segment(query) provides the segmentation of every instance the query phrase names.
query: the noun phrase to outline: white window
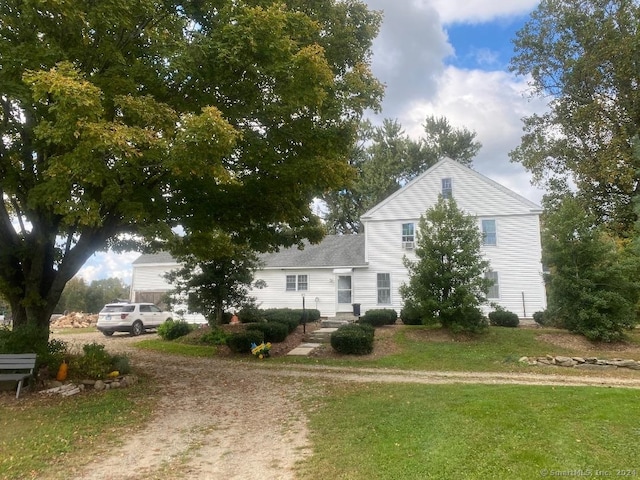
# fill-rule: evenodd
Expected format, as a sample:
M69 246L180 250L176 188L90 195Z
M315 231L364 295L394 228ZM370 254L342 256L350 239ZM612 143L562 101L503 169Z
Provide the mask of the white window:
M483 245L488 245L493 246L497 245L496 221L492 219L482 219L482 227Z
M308 290L308 275L286 275L286 291L304 291Z
M492 299L497 299L500 297L499 292L499 281L498 272L492 271L486 271L485 274L485 278L493 281L492 285L489 289L487 294L487 298Z
M413 249L415 245L415 228L414 223L406 223L402 225L402 247L406 249Z
M452 179L450 178L442 178L441 181L442 190L442 194L443 198L448 199L452 198Z
M390 273L377 273L377 303L383 305L387 305L391 304L391 292Z

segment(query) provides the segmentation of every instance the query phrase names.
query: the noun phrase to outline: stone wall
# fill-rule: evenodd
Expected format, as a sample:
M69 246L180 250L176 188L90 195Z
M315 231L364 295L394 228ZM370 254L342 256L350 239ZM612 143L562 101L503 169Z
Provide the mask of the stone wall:
M550 365L564 367L569 367L581 369L598 370L625 368L636 370L640 370L640 362L630 359L621 359L615 358L610 360L604 359L599 359L595 357L577 357L555 356L547 355L543 357L520 357L519 362L531 365Z

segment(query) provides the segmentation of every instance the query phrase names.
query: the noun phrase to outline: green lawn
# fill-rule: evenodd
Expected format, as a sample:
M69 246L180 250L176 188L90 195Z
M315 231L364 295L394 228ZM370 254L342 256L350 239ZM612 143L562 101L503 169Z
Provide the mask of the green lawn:
M621 389L519 386L452 385L393 385L371 384L335 387L330 395L322 398L310 421L313 456L299 466L299 475L304 479L451 479L533 479L573 471L607 471L613 478L620 470L635 469L640 476L636 445L640 439L638 390Z
M562 342L551 343L538 338L542 335L561 335L567 332L555 329L538 329L490 327L486 333L474 336L464 335L453 335L434 327L408 326L398 328L392 339L383 340L395 344L394 353L377 358L350 356L344 356L339 359L288 357L277 360L282 362L319 363L347 366L359 366L422 370L475 371L557 373L557 367L528 366L517 361L523 356L543 356L547 354L581 356L596 356L602 358L619 357L625 353L614 349L608 350L606 345L595 351L587 351L560 346ZM629 343L640 343L640 335L635 333L629 337ZM563 368L562 374L582 374L583 372ZM380 334L376 333L377 343Z
M60 397L43 397L31 399L26 406L21 402L16 402L12 396L6 397L6 402L0 405L0 479L39 478L39 472L46 471L50 476L57 473L64 478L72 478L71 472L100 452L108 457L125 434L144 423L152 411L153 393L145 380L129 388L77 395L60 401Z
M324 393L308 405L319 405L310 412L310 433L314 454L300 465L298 474L303 479L420 479L424 478L463 479L540 479L542 470L549 476L571 476L580 470L584 476L617 476L636 466L636 446L640 438L640 390L580 387L456 385L348 384L338 382L317 390ZM155 399L152 387L143 381L134 387L95 394L88 393L61 401L37 397L26 404L12 400L0 403L0 479L37 478L42 471L63 476L95 455L104 455L126 433L144 423ZM476 337L448 337L443 332L424 327L407 327L380 341L387 342L393 353L379 358L347 357L339 360L276 358L267 361L274 368L286 368L290 362L304 362L423 370L502 371L589 374L559 367L527 367L516 362L521 355L566 354L607 358L627 356L621 351L601 349L594 353L574 350L541 340L540 335L563 334L557 330L491 328L487 334ZM216 347L198 346L152 339L139 342L138 347L173 354L214 356ZM637 377L640 372L620 370L614 374ZM634 334L630 341L638 343L638 336Z

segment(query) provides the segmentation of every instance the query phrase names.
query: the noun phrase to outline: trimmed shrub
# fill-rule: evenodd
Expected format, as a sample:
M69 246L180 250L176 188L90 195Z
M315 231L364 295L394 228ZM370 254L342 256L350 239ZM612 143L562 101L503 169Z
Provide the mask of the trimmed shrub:
M301 309L279 308L273 308L271 309L267 309L263 311L264 317L268 321L279 321L285 323L296 323L296 325L302 323L303 316L306 316L306 322L313 322L320 319L320 311L316 309L305 309L304 311Z
M359 318L358 323L371 325L375 327L386 325L390 325L395 324L398 316L397 311L392 309L374 309L372 310L368 310L363 316Z
M423 321L421 316L417 309L410 305L406 305L401 311L400 316L403 324L408 325L422 325Z
M331 336L331 346L338 352L344 354L354 354L359 355L368 354L373 351L374 333L374 329L371 325L365 324L348 324L337 329Z
M245 306L236 314L241 323L254 323L266 320L265 319L264 311L253 305Z
M551 324L547 311L543 311L538 311L533 314L533 319L536 323L537 324L541 326L547 326Z
M186 335L194 330L194 326L184 321L179 321L167 320L158 327L157 331L159 335L162 339L170 341Z
M229 336L226 343L232 352L237 353L247 353L251 352L251 345L254 343L258 345L264 342L264 334L260 331L254 330L240 333L236 333Z
M319 310L317 309L308 309L306 310L307 314L307 321L310 322L316 322L320 319L321 315Z
M488 316L490 325L494 326L511 327L517 327L519 324L519 319L517 314L501 308L498 308L496 311L490 312Z
M283 323L273 321L269 322L265 322L252 324L247 325L247 331L259 331L263 333L265 342L270 342L277 343L285 340L289 333L288 326Z

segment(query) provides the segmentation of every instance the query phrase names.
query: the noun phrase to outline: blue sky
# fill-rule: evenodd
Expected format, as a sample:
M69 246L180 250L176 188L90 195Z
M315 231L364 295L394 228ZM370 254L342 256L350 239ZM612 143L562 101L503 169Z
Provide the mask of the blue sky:
M453 126L474 131L483 146L472 165L476 170L533 201L540 203L543 192L530 185L530 175L519 165L510 163L508 153L518 146L522 132L522 118L547 109L544 100L527 98L527 79L514 77L507 69L513 51L511 41L539 0L363 0L371 9L383 11L384 19L380 34L374 42L372 64L374 74L387 86L381 114L370 117L374 123L381 123L384 118L397 119L411 137L420 137L424 120L428 115L445 116ZM123 254L99 253L92 256L79 273L86 281L115 276L130 284L131 262L139 256L135 251Z

